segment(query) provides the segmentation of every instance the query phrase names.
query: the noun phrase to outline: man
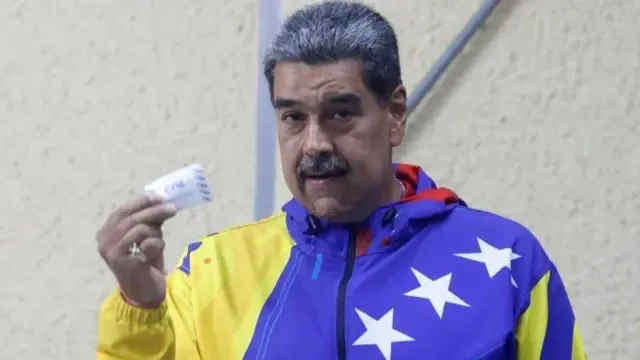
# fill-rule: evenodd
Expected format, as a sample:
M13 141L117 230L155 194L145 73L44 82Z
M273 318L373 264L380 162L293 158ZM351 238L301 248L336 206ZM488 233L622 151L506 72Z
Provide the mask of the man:
M177 268L165 281L160 224L175 214L175 209L156 198L142 198L124 205L112 214L98 234L99 250L121 286L104 302L100 314L97 353L98 359L265 359L370 359L531 359L578 360L586 358L569 300L557 271L534 236L523 226L494 214L470 208L454 192L438 187L416 165L392 165L392 149L402 142L406 124L406 91L402 84L396 36L390 24L374 10L357 3L325 2L300 10L287 19L274 40L263 65L274 105L284 176L294 198L274 217L211 235L189 245ZM131 248L140 249L144 256L131 256Z

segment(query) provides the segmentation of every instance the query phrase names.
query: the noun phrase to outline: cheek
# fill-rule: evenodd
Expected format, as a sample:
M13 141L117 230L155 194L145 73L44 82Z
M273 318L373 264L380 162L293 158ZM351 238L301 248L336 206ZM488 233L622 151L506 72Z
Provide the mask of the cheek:
M341 151L353 169L355 174L360 179L357 181L367 181L376 179L384 171L388 168L388 163L390 162L391 146L389 137L389 133L385 133L377 126L377 130L366 128L361 129L361 131L353 132L347 141L344 141L341 145Z
M282 137L278 137L279 144L280 156L283 169L286 175L289 172L294 171L297 165L299 150L295 142L290 139L286 139Z
M357 141L349 144L349 146L343 146L340 151L351 168L352 175L357 182L365 181L375 174L375 168L377 168L381 155L379 146L364 146L364 142Z
M384 126L384 122L376 118L364 119L358 125L354 126L348 134L344 138L340 139L340 147L343 153L355 162L361 162L368 163L381 154L386 153L390 147L389 140L389 133Z

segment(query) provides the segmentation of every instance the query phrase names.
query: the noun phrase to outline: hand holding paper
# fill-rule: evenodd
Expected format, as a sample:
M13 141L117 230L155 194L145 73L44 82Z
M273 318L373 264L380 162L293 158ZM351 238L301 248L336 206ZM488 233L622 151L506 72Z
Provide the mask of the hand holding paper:
M189 208L212 201L210 188L206 179L204 171L200 164L193 164L163 176L155 180L144 187L145 193L158 195L165 199L165 201L173 204L179 209L184 209Z

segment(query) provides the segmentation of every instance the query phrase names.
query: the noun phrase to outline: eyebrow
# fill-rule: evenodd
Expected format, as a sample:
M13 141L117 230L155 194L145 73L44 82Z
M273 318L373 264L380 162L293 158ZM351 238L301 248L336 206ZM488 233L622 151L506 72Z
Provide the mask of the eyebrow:
M289 108L301 104L299 100L276 97L273 102L273 107L276 109Z
M353 106L360 105L362 101L360 96L354 93L347 92L343 93L337 93L329 94L324 101L325 102L334 105L351 105Z
M323 102L333 105L346 105L359 106L362 101L361 97L354 93L346 92L342 93L331 93L326 96ZM276 97L273 102L273 107L276 109L288 108L297 106L303 103L299 100L286 98Z

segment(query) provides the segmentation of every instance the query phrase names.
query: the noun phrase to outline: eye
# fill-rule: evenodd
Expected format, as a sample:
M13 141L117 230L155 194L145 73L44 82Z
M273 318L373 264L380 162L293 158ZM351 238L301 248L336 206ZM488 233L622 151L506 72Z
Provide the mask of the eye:
M305 115L301 113L291 112L287 112L289 113L284 113L282 116L282 120L286 122L293 123L299 122L305 120Z
M350 120L355 114L351 111L343 109L342 110L338 110L333 112L331 117L334 119L339 120Z

